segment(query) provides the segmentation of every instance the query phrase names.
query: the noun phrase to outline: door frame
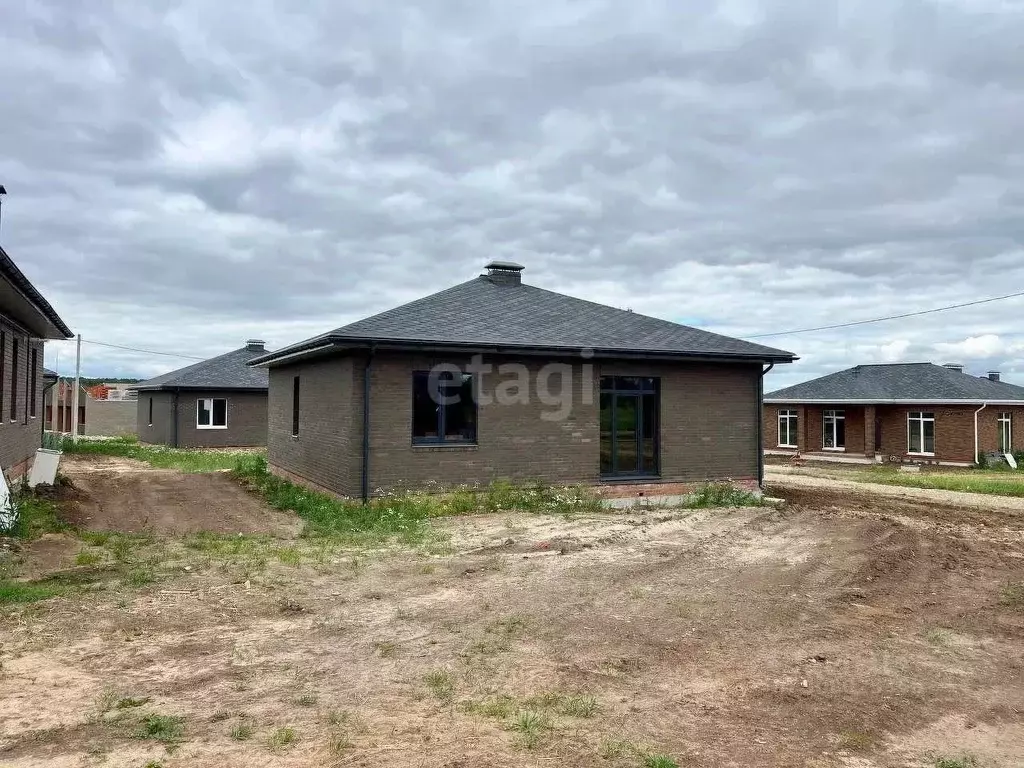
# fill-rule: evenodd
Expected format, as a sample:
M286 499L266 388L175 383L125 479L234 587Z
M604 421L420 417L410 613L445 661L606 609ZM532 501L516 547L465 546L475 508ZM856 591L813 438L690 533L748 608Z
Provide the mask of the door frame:
M609 445L611 472L606 472L599 466L599 475L603 479L656 478L660 476L660 381L657 377L601 376L599 391L599 433L601 401L605 395L610 397L610 416ZM636 402L635 436L636 450L636 465L630 470L618 470L618 402L620 397L634 398ZM653 396L654 406L653 436L645 435L645 396ZM653 469L643 471L643 443L648 438L653 441ZM599 458L605 437L599 434Z

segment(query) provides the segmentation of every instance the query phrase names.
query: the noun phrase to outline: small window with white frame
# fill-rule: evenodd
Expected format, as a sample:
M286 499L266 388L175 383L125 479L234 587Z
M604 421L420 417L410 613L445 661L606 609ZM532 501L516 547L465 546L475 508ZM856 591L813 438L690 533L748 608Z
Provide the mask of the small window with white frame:
M798 423L798 412L794 409L780 409L778 419L778 447L783 448L798 448L798 437L797 433Z
M935 419L933 412L908 412L908 453L912 455L934 455Z
M227 429L227 411L226 406L227 400L222 398L197 399L197 429Z
M1012 414L1009 412L1000 412L998 418L999 452L1004 454L1012 452Z

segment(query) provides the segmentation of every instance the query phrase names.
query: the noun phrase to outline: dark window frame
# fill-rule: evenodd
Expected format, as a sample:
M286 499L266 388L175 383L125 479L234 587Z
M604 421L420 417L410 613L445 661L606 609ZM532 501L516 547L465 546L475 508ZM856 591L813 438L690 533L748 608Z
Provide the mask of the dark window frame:
M10 389L9 418L12 423L17 421L17 404L19 365L19 339L13 336L11 345L12 349L12 359Z
M599 383L599 395L610 397L611 419L609 445L612 466L610 471L599 468L600 478L607 479L655 478L661 475L661 382L660 377L614 376L601 376ZM618 409L617 401L620 396L636 399L637 410L636 415L637 467L621 471L615 467L618 462L618 427L617 423ZM642 452L644 439L651 439L653 443L653 468L646 470L641 468L643 461ZM654 417L653 422L653 435L646 435L644 425L646 421L645 406L646 402L653 402Z
M37 372L38 364L38 348L32 347L30 353L29 390L29 418L37 418L37 396L38 376Z
M153 398L151 395L148 399L148 426L151 427L153 426L153 413L154 407L153 402Z
M434 446L459 445L477 445L479 436L479 404L477 395L478 377L460 371L461 381L457 381L454 369L432 374L436 388L434 392L430 392L431 371L413 371L412 378L410 424L411 441L413 445ZM440 402L441 390L460 389L467 383L469 384L472 404L472 435L453 438L447 436L447 408ZM432 436L416 436L416 413L417 387L422 385L427 387L427 396L435 403L436 425L436 434Z
M300 376L293 376L293 382L292 405L292 431L291 433L293 437L298 437L300 432L300 386Z

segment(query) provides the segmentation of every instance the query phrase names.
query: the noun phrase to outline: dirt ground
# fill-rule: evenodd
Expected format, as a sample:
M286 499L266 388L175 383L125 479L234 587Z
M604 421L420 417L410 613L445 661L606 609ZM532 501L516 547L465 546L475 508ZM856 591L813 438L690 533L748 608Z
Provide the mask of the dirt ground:
M263 568L219 560L205 553L167 555L169 576L136 590L114 589L3 610L0 620L0 766L387 766L427 768L483 768L493 766L645 766L646 755L668 754L681 766L807 766L814 768L933 766L937 758L974 755L980 768L1024 765L1024 597L1009 588L1024 581L1024 518L1017 514L839 489L772 487L789 502L782 508L651 512L574 518L515 514L479 516L437 522L442 538L427 547L269 559ZM145 716L182 716L183 732L170 746L145 736ZM282 538L280 545L306 552L312 542ZM173 536L159 542L175 552Z
M73 502L68 505L67 518L78 527L87 530L115 530L127 532L153 532L163 534L182 534L199 531L223 533L273 533L284 534L298 532L294 519L268 509L264 503L247 493L224 472L200 473L184 473L171 469L156 469L133 459L91 455L69 455L62 458L61 470L73 483L75 490Z

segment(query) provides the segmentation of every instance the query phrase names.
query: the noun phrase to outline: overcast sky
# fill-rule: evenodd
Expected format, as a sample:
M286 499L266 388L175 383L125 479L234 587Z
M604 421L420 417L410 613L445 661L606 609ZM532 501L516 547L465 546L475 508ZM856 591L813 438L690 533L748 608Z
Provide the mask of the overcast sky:
M531 284L740 337L910 311L1024 290L1024 3L1007 0L859 3L747 1L420 0L415 3L349 2L89 2L18 0L5 4L0 25L0 180L7 188L0 242L74 329L88 339L208 358L257 335L275 348L471 278L493 257L520 261ZM1024 298L964 310L846 330L763 339L803 358L769 377L769 390L858 363L923 360L964 362L972 373L1001 368L1006 378L1024 384ZM90 375L153 375L190 362L86 346L84 370ZM50 343L46 362L71 371L73 344Z

